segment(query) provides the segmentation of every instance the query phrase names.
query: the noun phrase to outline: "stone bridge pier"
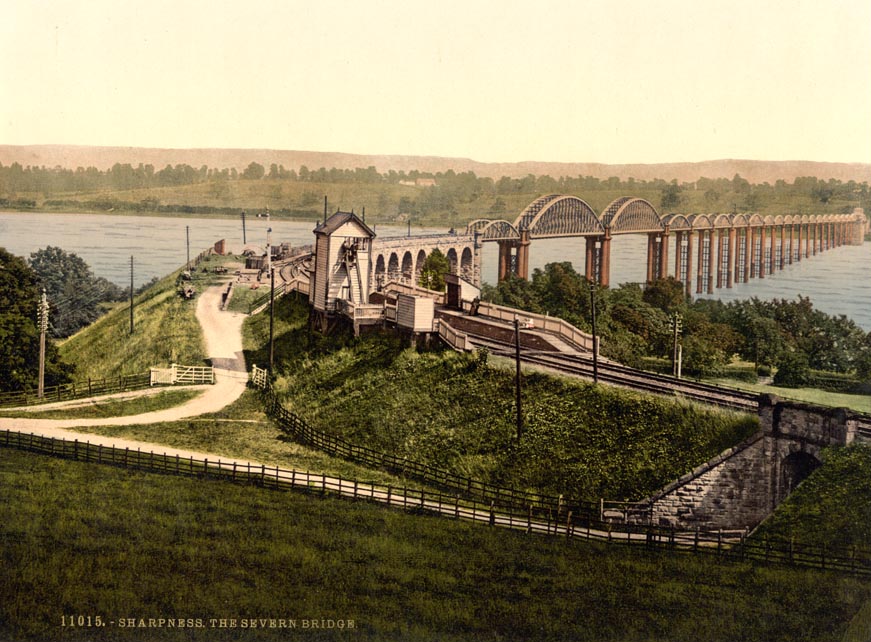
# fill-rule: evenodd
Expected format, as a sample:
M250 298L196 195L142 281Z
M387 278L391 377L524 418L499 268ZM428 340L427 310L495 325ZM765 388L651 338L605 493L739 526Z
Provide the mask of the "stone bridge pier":
M821 451L828 446L845 446L858 441L871 443L871 433L861 427L857 416L850 411L781 400L771 395L762 395L760 399L759 411L760 431L737 446L717 456L638 505L640 509L636 522L648 521L653 525L668 526L683 529L738 529L755 527L783 501L795 487L821 465Z

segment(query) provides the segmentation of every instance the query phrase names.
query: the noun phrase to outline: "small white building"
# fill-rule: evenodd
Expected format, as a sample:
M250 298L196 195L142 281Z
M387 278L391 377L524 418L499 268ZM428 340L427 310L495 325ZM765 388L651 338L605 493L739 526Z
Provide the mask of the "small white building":
M433 331L434 315L434 300L429 297L398 294L396 308L396 323L399 328L410 330L415 333L429 333Z

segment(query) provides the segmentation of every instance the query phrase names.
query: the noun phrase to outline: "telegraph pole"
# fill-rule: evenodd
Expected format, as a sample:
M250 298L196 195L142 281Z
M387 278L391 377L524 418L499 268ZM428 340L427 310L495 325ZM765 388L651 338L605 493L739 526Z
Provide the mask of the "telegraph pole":
M518 443L521 439L523 430L521 398L521 375L520 344L519 319L514 318L515 342L515 356L516 366L515 383L516 405L516 417L517 437Z
M670 317L670 323L673 334L673 353L672 357L673 373L672 371L673 376L680 377L679 352L679 335L682 329L682 317L683 316L676 312Z
M246 233L246 215L245 211L242 211L241 214L242 227L243 239L243 245L247 244Z
M38 397L43 399L44 393L45 358L46 340L46 335L48 324L48 314L49 308L45 289L43 289L38 310L38 319L40 331L39 373L38 374Z
M130 329L130 334L132 334L134 330L134 319L133 315L134 297L134 266L133 262L134 258L131 254L130 261L130 303L129 307Z
M271 278L270 303L269 349L269 371L271 377L273 375L274 359L274 280L274 271L271 271Z
M591 317L593 341L593 379L594 383L598 383L598 345L596 331L596 316L595 293L596 286L591 281L590 286L591 310Z
M188 270L190 270L190 247L189 226L186 226L186 237L187 257L187 261L186 265Z

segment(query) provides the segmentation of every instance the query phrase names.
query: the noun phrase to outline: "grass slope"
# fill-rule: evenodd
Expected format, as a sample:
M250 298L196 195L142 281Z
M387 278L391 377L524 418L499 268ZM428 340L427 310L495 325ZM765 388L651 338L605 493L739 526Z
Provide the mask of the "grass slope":
M823 465L815 471L791 493L770 517L763 522L754 534L755 538L760 539L769 536L788 539L793 538L797 544L848 548L852 546L871 548L871 445L853 445L848 447L828 448L823 453Z
M0 638L15 640L237 640L304 639L409 640L704 640L708 642L743 640L838 641L871 588L868 581L824 572L766 567L547 539L433 518L420 518L368 505L218 482L175 478L66 461L3 449L0 453L0 475L5 501L0 504L0 535L4 542L0 572ZM341 631L248 630L211 628L210 618L277 618L354 620L354 630ZM187 630L118 628L119 618L174 618L201 618L204 628ZM98 615L111 624L103 628L61 628L62 615Z
M578 499L640 499L736 443L759 428L752 416L716 411L700 406L544 374L526 374L523 384L525 432L519 445L515 439L513 374L490 366L480 357L446 352L418 353L387 334L354 339L308 337L306 306L288 296L277 303L276 324L277 389L290 407L314 427L370 447L445 468L467 476L516 488L528 488ZM268 316L251 317L245 327L250 363L265 363L266 355L252 348L263 346L268 335Z
M130 333L129 304L120 304L94 323L61 343L59 347L63 358L77 367L75 378L79 380L117 377L119 375L146 372L151 367L164 367L174 363L189 365L201 365L206 357L202 331L195 317L197 299L185 301L177 293L177 282L181 269L162 279L134 298L134 333ZM216 281L214 276L200 271L204 268L210 271L216 266L233 259L229 257L208 256L200 265L194 276L193 283L198 292Z

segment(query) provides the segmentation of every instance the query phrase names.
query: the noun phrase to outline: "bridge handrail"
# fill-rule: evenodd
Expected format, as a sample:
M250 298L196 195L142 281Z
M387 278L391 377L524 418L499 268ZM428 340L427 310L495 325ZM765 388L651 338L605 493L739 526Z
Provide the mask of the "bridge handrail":
M455 350L462 352L467 352L472 351L473 347L468 337L468 335L455 329L451 326L443 319L435 319L439 337Z
M412 285L396 281L389 281L381 287L381 292L387 294L393 292L415 296L423 296L431 298L438 304L444 304L446 299L445 293L428 289L418 285Z
M560 318L543 315L482 301L478 309L478 314L495 318L504 321L512 321L517 318L527 318L532 319L536 328L552 333L582 349L589 352L593 352L593 337Z
M409 235L405 235L385 237L376 237L375 245L379 245L388 242L396 242L410 240L441 238L448 239L457 239L467 241L473 237L473 234L459 233L451 234L447 232L442 233L417 234Z

